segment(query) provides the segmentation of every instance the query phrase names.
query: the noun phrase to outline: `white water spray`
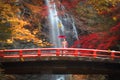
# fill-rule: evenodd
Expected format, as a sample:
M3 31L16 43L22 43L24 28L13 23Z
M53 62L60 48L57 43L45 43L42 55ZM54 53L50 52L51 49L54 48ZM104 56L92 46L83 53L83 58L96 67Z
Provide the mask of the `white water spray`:
M73 32L76 39L79 40L77 30L75 24L73 17L72 16L72 20Z
M56 4L54 3L51 4L50 1L52 0L46 0L46 5L47 3L49 14L48 12L49 16L50 28L50 39L54 46L52 47L60 48L58 47L62 47L61 42L61 41L58 37L60 34L61 36L61 31L64 32L64 25L63 27L62 22L59 18L57 14ZM58 24L61 24L61 28L60 30Z
M56 3L53 1L55 0L46 0L46 4L48 8L48 12L49 24L50 30L49 28L50 32L50 35L49 33L50 37L50 40L53 45L53 47L58 48L62 47L62 46L61 42L62 44L62 39L58 38L58 36L62 35L66 36L66 38L69 44L73 43L74 39L73 41L73 38L78 40L78 36L74 20L72 16L71 15L64 12L65 11L65 7L61 4L60 10L61 9L64 13L64 15L60 16L59 17L58 12L59 8L58 10ZM52 3L50 2L52 1ZM60 23L60 27L59 25Z
M48 8L48 13L49 11L48 16L50 30L49 28L50 32L50 35L49 33L50 37L50 40L53 45L55 45L52 47L58 48L62 47L62 39L58 38L58 36L63 35L65 35L67 40L68 40L70 44L73 40L70 38L71 36L77 39L78 39L78 36L77 31L75 25L75 23L73 17L69 16L66 12L64 16L58 16L57 6L54 1L54 0L45 0L46 2L46 4ZM51 79L54 80L65 80L68 75L56 75ZM65 8L62 4L61 6L61 10L63 10L64 12ZM50 2L52 1L52 3ZM72 27L72 31L71 29Z

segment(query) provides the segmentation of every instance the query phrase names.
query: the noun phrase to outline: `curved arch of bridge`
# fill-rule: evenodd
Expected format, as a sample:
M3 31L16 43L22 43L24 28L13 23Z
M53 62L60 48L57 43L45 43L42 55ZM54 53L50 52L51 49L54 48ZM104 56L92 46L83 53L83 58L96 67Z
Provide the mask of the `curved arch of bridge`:
M14 58L33 58L45 56L66 56L71 57L69 56L76 57L84 57L99 58L103 58L116 59L120 59L120 51L114 51L106 50L92 49L76 48L35 48L33 49L12 49L4 50L0 50L0 58L4 59L11 58L11 59Z

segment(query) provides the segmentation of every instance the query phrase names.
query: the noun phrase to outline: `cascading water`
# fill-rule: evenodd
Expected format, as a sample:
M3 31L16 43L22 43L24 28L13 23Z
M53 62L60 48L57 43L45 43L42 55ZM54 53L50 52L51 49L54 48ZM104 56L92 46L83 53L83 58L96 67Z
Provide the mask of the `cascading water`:
M75 39L78 39L78 36L77 31L75 25L74 19L73 18L70 14L64 13L64 15L60 16L62 15L57 15L59 14L58 12L59 8L58 10L56 3L55 4L54 0L45 0L46 2L46 4L48 8L48 17L49 21L48 19L49 23L49 25L50 29L49 27L50 33L50 41L53 45L53 47L58 48L62 47L62 46L61 42L62 44L62 39L58 38L58 36L62 35L66 36L66 40L68 41L69 46L73 44L71 43L73 43ZM61 7L60 7L62 11L65 11L65 7L61 4Z
M72 20L73 32L75 34L73 34L77 40L79 39L78 36L77 30L75 24L73 17L72 16Z
M74 20L72 16L67 13L66 13L63 15L58 15L58 11L59 9L57 7L56 2L55 4L54 0L45 0L46 4L48 8L48 16L50 35L50 40L53 45L55 45L52 47L58 48L62 47L62 39L58 38L58 36L62 35L66 36L66 40L68 41L69 46L72 45L72 44L76 38L77 40L78 38L77 30L76 29ZM54 80L69 80L67 79L66 78L66 77L68 78L69 75L53 75L55 76L51 79ZM61 9L63 12L65 9L65 7L61 4L60 10Z
M55 48L61 47L61 41L62 40L58 39L58 37L61 33L60 28L59 30L58 24L62 24L60 19L59 18L57 15L57 11L56 4L55 3L51 4L51 2L50 4L51 0L46 0L46 3L48 7L49 16L50 28L50 38L51 42L55 45L52 47L57 47ZM64 31L64 27L65 26L61 25L61 29L63 33Z

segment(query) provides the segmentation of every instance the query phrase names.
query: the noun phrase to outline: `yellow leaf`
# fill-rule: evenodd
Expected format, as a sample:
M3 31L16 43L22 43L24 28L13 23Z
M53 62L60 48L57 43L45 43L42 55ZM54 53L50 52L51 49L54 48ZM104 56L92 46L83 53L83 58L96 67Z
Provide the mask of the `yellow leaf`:
M24 58L20 58L21 61L24 62Z
M11 44L12 43L14 42L10 39L7 39L7 43Z
M117 17L114 16L113 19L115 22L117 19Z

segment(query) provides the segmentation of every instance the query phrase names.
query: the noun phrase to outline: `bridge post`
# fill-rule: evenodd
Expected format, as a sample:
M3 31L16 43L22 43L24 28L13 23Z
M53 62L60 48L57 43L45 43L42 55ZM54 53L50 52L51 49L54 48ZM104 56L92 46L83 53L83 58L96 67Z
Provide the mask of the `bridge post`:
M75 50L74 55L74 56L78 56L78 50Z
M96 51L94 51L93 54L93 58L96 58L97 56Z
M21 50L19 51L20 61L24 61L23 55L23 51Z
M21 50L20 49L19 54L20 58L24 57L23 56L23 51Z
M2 49L0 52L0 57L2 57L3 59L4 55L4 51Z
M59 56L60 54L60 50L58 48L56 51L56 56Z
M112 51L111 54L112 61L114 59L115 55L115 53L114 55L115 51Z
M41 56L41 50L38 50L38 51L37 55L40 56Z

